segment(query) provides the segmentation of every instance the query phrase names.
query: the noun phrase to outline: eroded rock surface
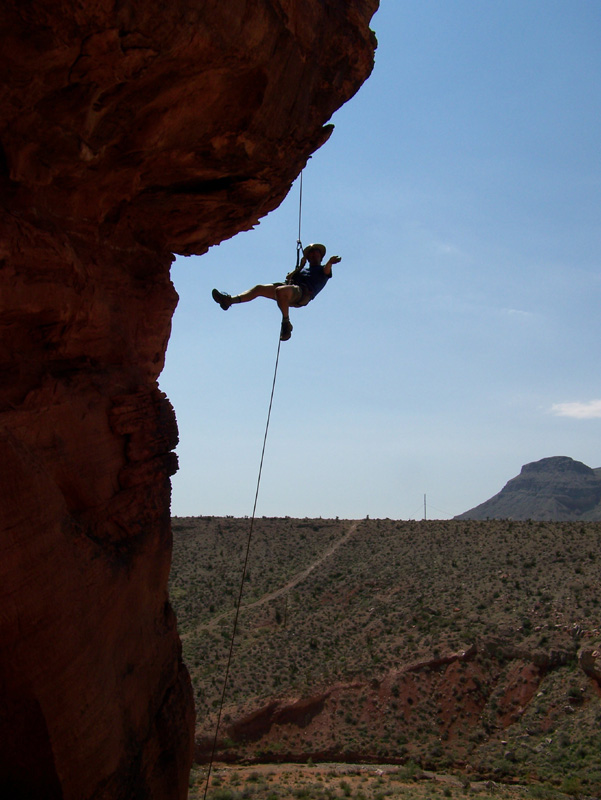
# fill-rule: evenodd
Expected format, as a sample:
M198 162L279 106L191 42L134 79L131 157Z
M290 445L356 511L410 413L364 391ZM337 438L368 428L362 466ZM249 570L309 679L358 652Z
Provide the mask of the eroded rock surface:
M310 154L329 137L329 116L357 90L372 68L374 41L368 25L378 0L305 0L240 0L65 3L7 0L0 10L2 91L0 95L0 412L0 462L3 466L0 580L0 784L4 796L72 799L185 797L193 744L194 716L190 686L167 593L171 548L169 504L177 430L171 405L157 387L177 297L168 275L173 253L197 253L249 226L280 203Z
M279 697L255 708L251 703L242 715L231 719L218 743L218 760L235 763L256 761L295 762L304 760L371 763L402 763L415 758L434 768L442 757L458 766L479 764L484 775L489 768L481 758L486 751L506 744L505 736L521 739L555 730L560 715L597 706L598 692L583 675L599 680L599 651L584 646L578 656L583 673L578 672L579 689L567 690L564 667L575 655L575 649L559 652L521 650L508 643L490 640L457 652L385 672L377 678L358 677L354 682L333 684L310 696ZM197 739L196 756L200 763L210 760L214 740L206 734ZM364 736L357 734L360 728L369 733Z

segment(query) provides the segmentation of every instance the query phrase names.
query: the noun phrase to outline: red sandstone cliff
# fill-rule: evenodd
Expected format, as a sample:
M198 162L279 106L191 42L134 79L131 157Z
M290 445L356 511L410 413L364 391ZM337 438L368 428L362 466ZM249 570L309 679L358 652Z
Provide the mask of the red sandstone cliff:
M171 550L169 503L177 430L171 406L157 387L177 297L168 275L173 253L195 254L251 225L279 204L308 157L330 134L324 123L355 92L371 70L374 42L368 26L378 0L192 0L77 3L6 0L0 12L2 90L0 94L0 360L0 462L2 469L0 592L0 785L2 796L83 800L185 797L193 744L194 717L190 686L166 589Z

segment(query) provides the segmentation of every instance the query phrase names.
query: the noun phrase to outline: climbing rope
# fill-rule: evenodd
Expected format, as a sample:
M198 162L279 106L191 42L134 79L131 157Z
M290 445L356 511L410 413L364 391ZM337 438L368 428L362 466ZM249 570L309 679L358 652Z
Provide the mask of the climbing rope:
M300 178L299 205L298 233L296 253L296 269L299 270L301 256L303 249L301 239L301 231L302 209L303 178L303 172L301 169Z
M212 767L217 746L218 738L229 675L241 604L244 584L247 569L254 524L266 445L278 369L281 341L279 339L269 405L256 487L253 510L250 524L242 573L234 620L230 645L216 727L206 780L203 798L206 799Z
M223 708L225 700L239 616L251 545L265 452L275 388L280 354L281 340L279 338L272 385L258 474L253 509L249 529L238 597L237 601L227 662L215 731L203 795L203 800L206 800L212 768L217 746ZM299 269L302 250L301 235L302 205L302 170L300 176L299 215L299 221L297 247L297 259L296 268Z

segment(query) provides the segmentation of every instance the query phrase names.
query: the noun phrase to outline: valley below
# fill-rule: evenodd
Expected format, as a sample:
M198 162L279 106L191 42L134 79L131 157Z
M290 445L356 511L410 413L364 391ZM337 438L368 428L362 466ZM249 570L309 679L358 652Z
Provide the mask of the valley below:
M233 648L232 633L250 527L248 518L173 518L174 549L170 593L194 690L197 713L196 762L200 774L210 759L229 660L215 759L222 770L279 768L325 770L324 764L358 766L360 778L391 772L401 782L425 776L451 775L457 785L517 784L541 791L595 796L601 791L601 622L599 616L599 567L601 563L601 528L598 523L510 521L420 521L261 518L255 521ZM231 785L232 771L215 800L234 800L242 788ZM433 778L424 783L441 792L455 790ZM339 781L328 796L348 796ZM352 797L372 796L357 784ZM320 797L319 785L305 796ZM255 793L260 779L251 781Z

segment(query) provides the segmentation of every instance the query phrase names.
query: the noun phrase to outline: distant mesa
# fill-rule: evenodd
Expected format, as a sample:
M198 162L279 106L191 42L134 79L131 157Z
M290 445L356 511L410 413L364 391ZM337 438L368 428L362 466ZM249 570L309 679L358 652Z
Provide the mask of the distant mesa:
M580 462L564 456L554 456L524 465L519 475L511 479L500 492L485 502L454 518L460 520L513 519L517 520L568 521L572 520L601 521L601 468L593 469Z

